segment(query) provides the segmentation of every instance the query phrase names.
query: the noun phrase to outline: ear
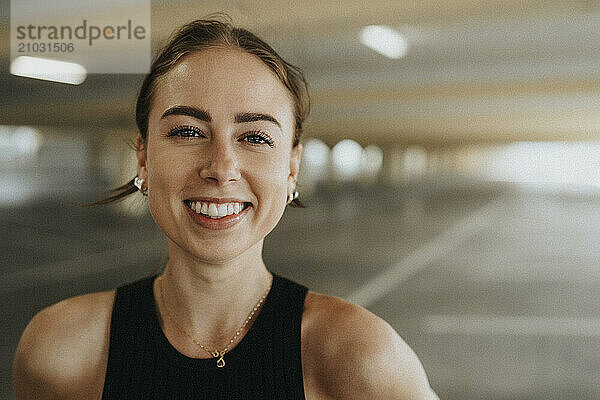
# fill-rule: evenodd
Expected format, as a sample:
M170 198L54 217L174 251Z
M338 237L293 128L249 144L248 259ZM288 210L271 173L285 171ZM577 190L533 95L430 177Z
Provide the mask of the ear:
M288 178L288 184L290 193L295 190L297 178L298 176L301 159L302 151L302 144L298 144L298 145L292 148L290 160L290 172Z
M147 180L147 173L146 162L147 160L146 143L139 133L136 138L136 146L137 168L137 175L142 179Z

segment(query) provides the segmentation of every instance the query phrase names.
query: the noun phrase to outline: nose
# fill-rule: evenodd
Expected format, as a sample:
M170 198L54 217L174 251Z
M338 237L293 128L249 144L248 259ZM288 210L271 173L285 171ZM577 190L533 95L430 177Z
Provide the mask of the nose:
M219 141L215 141L210 144L204 157L203 165L200 169L199 173L200 177L207 181L218 184L220 186L236 181L240 179L240 174L237 157L231 144Z

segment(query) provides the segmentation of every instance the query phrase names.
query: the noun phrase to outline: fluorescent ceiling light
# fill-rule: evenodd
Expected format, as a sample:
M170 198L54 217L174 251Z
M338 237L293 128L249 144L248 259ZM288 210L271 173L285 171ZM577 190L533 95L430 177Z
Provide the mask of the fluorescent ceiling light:
M363 149L356 141L349 139L345 139L336 144L331 151L333 167L339 177L343 180L350 180L358 176L360 173Z
M405 37L399 32L389 27L380 25L372 25L362 28L360 35L360 42L364 45L389 58L397 59L403 57L406 53L408 49L408 43Z
M41 135L36 129L25 126L4 126L0 125L0 160L5 161L9 161L18 160L23 161L24 156L36 155L41 145Z
M11 74L19 76L77 85L82 83L86 79L87 73L86 69L79 64L56 60L33 57L25 56L21 56L14 59L11 65L10 70Z

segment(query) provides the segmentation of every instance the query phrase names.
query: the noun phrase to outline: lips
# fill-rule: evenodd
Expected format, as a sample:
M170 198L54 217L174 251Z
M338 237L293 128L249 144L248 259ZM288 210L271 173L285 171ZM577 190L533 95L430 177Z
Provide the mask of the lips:
M248 215L252 208L252 203L248 202L238 203L237 210L235 205L232 214L225 214L225 208L229 213L229 206L233 203L221 203L186 200L184 202L187 212L195 223L205 228L213 230L221 230L230 228L243 220ZM207 214L202 214L202 207L205 207ZM200 213L195 210L200 208ZM211 213L216 215L210 216ZM207 207L206 203L210 203Z

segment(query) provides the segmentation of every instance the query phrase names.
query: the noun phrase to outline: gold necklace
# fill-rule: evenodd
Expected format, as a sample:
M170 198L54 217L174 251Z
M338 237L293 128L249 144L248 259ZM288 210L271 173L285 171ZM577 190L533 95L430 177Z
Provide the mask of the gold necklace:
M217 358L217 367L222 369L225 365L224 355L229 349L229 348L239 337L244 328L253 317L255 313L259 310L270 290L272 285L272 280L267 289L263 295L256 304L242 325L236 331L224 349L220 351L216 350L211 351L191 336L190 334L180 327L171 315L172 312L164 300L163 285L162 279L164 275L158 278L160 289L160 302L164 305L168 312L166 314L169 319L176 327L179 331L187 336L197 345L213 357Z

